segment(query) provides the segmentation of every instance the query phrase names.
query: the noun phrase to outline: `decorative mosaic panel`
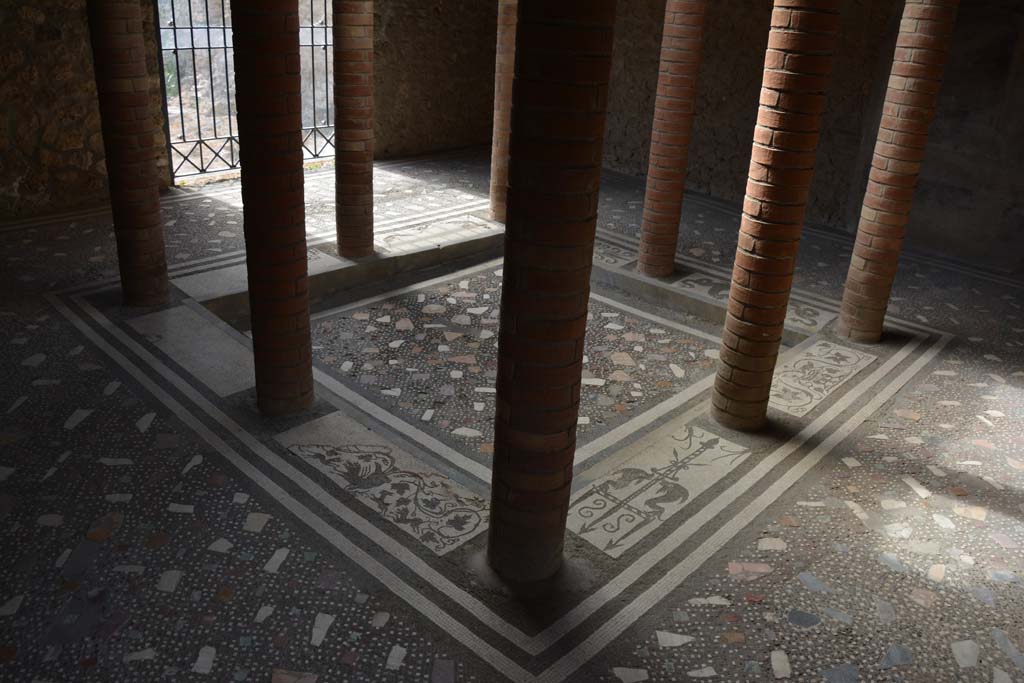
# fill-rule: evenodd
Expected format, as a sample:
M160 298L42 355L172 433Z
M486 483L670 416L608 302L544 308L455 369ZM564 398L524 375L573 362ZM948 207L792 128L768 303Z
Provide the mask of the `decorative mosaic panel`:
M878 357L825 341L819 341L808 348L796 358L776 369L771 391L771 405L784 412L799 417L807 414L840 386L874 361Z
M595 243L594 254L594 262L611 266L616 266L623 265L637 259L637 252L605 242L599 241Z
M693 273L675 282L675 286L694 296L707 300L724 304L728 301L730 283L728 279L697 273ZM789 304L785 323L787 327L793 327L810 332L817 332L834 319L837 315L823 309L791 299Z
M443 555L460 546L488 527L488 501L473 494L411 455L386 442L337 411L275 437L290 451L326 476L389 522L413 536L438 555Z
M648 447L622 467L600 479L585 491L573 502L568 515L568 528L610 556L618 557L674 515L748 457L747 449L696 427L684 426L664 439Z
M375 445L296 445L289 449L318 468L389 521L416 537L437 554L442 555L462 544L487 527L487 504L483 499L463 492L444 476L421 468L407 469L397 462L390 447Z

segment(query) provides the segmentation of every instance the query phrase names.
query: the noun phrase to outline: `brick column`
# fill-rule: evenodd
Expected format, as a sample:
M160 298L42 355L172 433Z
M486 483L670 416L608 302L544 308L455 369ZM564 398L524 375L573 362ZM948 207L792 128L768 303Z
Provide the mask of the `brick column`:
M875 342L880 339L887 307L927 141L928 127L933 117L959 0L906 0L892 64L884 106L859 223L857 236L845 286L838 333L858 342Z
M346 257L360 257L373 254L373 159L374 151L373 108L373 63L374 29L372 0L334 0L333 11L335 131L336 222L339 253Z
M642 223L638 269L642 273L656 277L668 276L673 272L685 182L689 141L694 117L706 0L670 0L666 3L657 88Z
M754 141L713 400L712 414L723 425L738 429L758 430L765 423L771 383L781 340L818 141L821 115L826 105L826 92L839 23L838 0L774 0Z
M520 0L516 44L516 74L513 87L508 202L500 329L491 513L488 555L490 566L508 581L531 582L548 578L560 568L571 482L593 249L613 38L615 0Z
M244 223L257 394L260 411L268 415L288 414L309 406L313 398L303 186L298 0L232 0L235 76Z
M124 303L133 306L149 306L167 302L169 289L160 210L157 134L151 108L141 12L138 0L89 0L87 7L110 196Z
M496 49L490 186L490 207L491 215L494 220L504 222L506 218L506 202L508 179L509 143L515 51L517 12L517 0L498 0L497 21L497 42Z

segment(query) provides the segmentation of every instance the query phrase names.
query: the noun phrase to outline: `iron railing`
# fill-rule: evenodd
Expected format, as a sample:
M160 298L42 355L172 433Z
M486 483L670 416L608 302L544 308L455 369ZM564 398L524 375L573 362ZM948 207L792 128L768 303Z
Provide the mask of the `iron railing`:
M237 128L234 95L234 70L229 0L158 0L157 9L172 173L179 177L237 168L239 164ZM334 155L331 0L300 0L300 43L301 47L303 146L306 159L328 157Z

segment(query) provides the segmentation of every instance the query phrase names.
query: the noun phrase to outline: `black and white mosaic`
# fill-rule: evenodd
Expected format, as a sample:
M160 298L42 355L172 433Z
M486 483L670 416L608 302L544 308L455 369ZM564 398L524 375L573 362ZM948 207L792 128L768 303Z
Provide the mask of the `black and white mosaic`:
M579 636L576 665L524 671L467 642L484 627L475 622L455 638L371 573L309 532L301 518L230 463L186 422L43 297L46 292L117 275L108 219L88 218L0 234L0 557L0 681L268 680L277 683L373 680L488 681L492 680L661 681L691 680L952 681L1012 682L1024 678L1024 617L1020 592L1024 570L1024 429L1024 322L1021 284L935 261L904 261L890 312L907 320L959 335L812 469L707 558L703 568L651 601L639 603L632 625L606 642ZM171 263L181 266L241 248L240 211L230 198L200 194L164 208ZM485 198L486 163L449 159L393 169L379 182L389 219L449 206L448 198L431 199L432 183ZM722 277L735 245L736 213L687 199L679 256ZM809 229L802 245L796 285L824 302L838 299L850 242ZM629 236L638 226L643 182L607 172L600 225ZM597 549L588 539L570 536L613 563L635 571L638 551L680 529L700 510L683 508L617 559ZM541 632L504 646L533 648L541 667L565 653ZM347 438L304 440L357 479L336 448L371 443ZM382 522L429 557L445 562L482 535L442 555L391 520ZM316 229L329 230L330 184L318 195L308 189ZM396 458L393 470L375 466L389 507L399 499L383 480L412 470ZM660 460L621 481L638 488L667 463ZM850 391L882 362L881 355L832 394ZM663 556L675 573L692 561L684 549ZM629 263L628 248L600 250L614 266ZM630 595L646 596L656 583L652 575L639 581ZM411 422L423 413L396 404L382 403ZM336 488L367 512L350 480ZM647 365L622 339L604 343ZM480 432L452 443L482 445L489 439ZM623 367L609 364L593 374L598 380ZM743 439L723 432L718 437L744 447ZM628 489L608 489L621 500Z
M314 330L314 356L331 374L392 412L457 449L487 455L492 452L501 274L500 265L455 279L345 310L317 321ZM587 330L578 435L581 444L624 422L712 372L717 343L696 335L677 324L655 322L627 307L592 300Z

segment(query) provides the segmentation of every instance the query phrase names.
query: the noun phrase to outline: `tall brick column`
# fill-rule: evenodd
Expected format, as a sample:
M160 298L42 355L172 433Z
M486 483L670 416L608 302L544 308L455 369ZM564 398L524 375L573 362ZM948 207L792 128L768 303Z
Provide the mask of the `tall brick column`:
M494 220L504 222L506 218L506 202L508 178L509 142L515 53L517 10L517 0L498 0L497 21L497 42L496 49L490 186L490 212Z
M374 145L373 53L374 41L373 0L334 0L333 12L335 132L336 223L339 253L347 257L362 257L373 253L373 167Z
M771 383L781 340L815 158L821 115L826 105L826 90L833 63L833 54L839 22L839 0L774 0L754 141L715 386L712 413L720 423L731 428L755 430L765 423Z
M309 406L313 398L303 186L298 0L232 0L235 76L244 224L257 394L260 411L268 415L288 414Z
M657 278L673 273L685 182L689 142L694 116L706 0L668 0L666 4L645 197L643 209L638 271Z
M89 0L87 7L110 196L124 303L133 306L157 305L167 301L169 289L160 211L157 133L151 109L141 11L138 0Z
M859 223L857 236L845 286L838 332L856 342L875 342L880 339L887 307L927 141L928 127L933 117L959 0L906 0L892 64L884 106Z
M570 492L596 218L613 38L615 0L520 0L516 44L516 73L513 87L508 202L500 328L491 513L488 553L490 566L505 579L530 583L552 576L560 566Z

